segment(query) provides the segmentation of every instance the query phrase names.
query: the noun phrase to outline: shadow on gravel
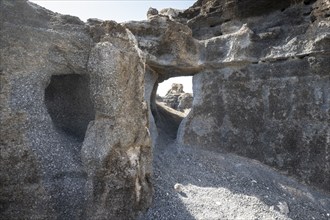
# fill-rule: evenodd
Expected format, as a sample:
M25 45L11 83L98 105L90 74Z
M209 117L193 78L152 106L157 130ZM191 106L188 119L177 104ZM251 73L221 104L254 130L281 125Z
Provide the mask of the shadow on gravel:
M152 206L145 215L140 216L139 220L156 220L168 219L179 220L202 219L208 220L219 219L304 219L330 219L330 197L329 193L318 191L281 174L273 169L256 161L230 154L222 154L196 149L185 148L175 144L174 130L169 131L168 121L172 123L177 121L166 116L167 112L160 112L161 116L158 120L158 128L159 134L154 152L154 179L155 193ZM175 184L180 184L182 189L174 190Z
M249 207L257 203L264 203L270 209L265 211L278 213L278 217L283 217L295 219L330 219L330 195L325 192L318 191L310 187L304 185L291 178L287 177L268 167L256 161L229 154L220 154L206 151L181 148L175 154L175 145L172 145L172 151L163 152L163 157L169 158L163 161L162 172L172 176L172 180L183 185L183 191L191 200L200 199L202 203L209 198L205 205L207 209L219 207L218 214L224 218L228 217L225 213L221 213L221 209L235 212L235 209L249 211ZM251 210L257 212L263 212L256 206ZM190 203L194 203L188 199L180 198ZM221 198L215 196L217 193L223 197ZM260 219L265 219L259 214ZM254 197L247 199L247 196ZM172 160L168 159L172 156ZM247 214L246 219L249 219Z

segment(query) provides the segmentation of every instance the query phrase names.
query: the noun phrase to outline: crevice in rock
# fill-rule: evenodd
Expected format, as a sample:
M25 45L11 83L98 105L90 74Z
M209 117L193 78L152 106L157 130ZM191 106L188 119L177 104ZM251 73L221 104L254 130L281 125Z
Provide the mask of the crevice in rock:
M309 12L304 12L303 15L306 16L310 16L311 15L311 11L307 11Z
M81 142L84 140L86 130L89 122L94 120L95 112L93 104L90 98L89 79L88 75L69 74L67 75L53 75L48 86L45 91L45 102L48 112L57 131L63 134L74 138Z
M159 135L164 136L172 140L176 139L178 129L180 124L184 117L184 116L177 113L177 111L174 111L170 108L161 103L156 103L156 106L157 110L153 115L155 119L155 121L159 134Z
M304 0L304 4L307 5L308 5L312 4L316 2L316 0Z

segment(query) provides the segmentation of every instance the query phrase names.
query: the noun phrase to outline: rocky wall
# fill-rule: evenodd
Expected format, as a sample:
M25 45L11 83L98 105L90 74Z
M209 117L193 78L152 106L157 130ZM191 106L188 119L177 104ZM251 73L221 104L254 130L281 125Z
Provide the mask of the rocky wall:
M148 107L144 99L144 81L145 63L143 54L136 46L135 37L125 28L114 22L100 22L92 19L87 25L75 17L54 13L27 1L9 1L5 0L0 2L0 14L1 26L0 33L1 57L0 78L1 82L0 111L0 219L131 219L150 205L152 196L151 173L151 144L148 129Z
M282 8L276 8L260 16L251 16L246 18L232 16L229 20L224 21L222 16L212 17L212 13L207 13L195 17L189 21L205 24L211 18L219 22L212 27L196 29L193 35L198 36L205 45L204 56L205 69L193 77L194 104L192 110L179 128L178 141L184 145L199 147L210 150L234 153L256 159L289 174L297 177L304 182L315 185L329 191L330 181L330 109L330 64L329 17L325 15L329 10L330 5L324 1L298 3ZM206 1L204 7L208 7L212 11L211 2L217 11L215 5L222 1ZM323 15L314 16L318 11L322 11ZM222 33L217 36L219 29Z
M314 57L312 61L316 61L325 68L317 73L310 66L310 58L282 61L269 64L255 65L251 64L242 69L226 68L211 72L194 75L194 100L193 109L181 126L178 140L187 145L196 146L217 151L237 153L260 161L296 176L307 183L312 183L329 190L330 162L329 164L330 129L329 124L330 78L327 70L330 66L328 60L322 57ZM289 67L293 71L285 71Z
M156 12L148 15L148 21L126 23L125 25L137 38L139 47L147 54L147 63L159 76L159 81L175 76L194 75L194 98L193 109L180 126L177 141L183 145L224 152L232 152L264 162L300 179L329 191L329 169L330 165L329 148L329 92L330 12L330 4L327 0L309 1L273 1L269 0L251 1L201 0L183 12L178 11L170 16Z

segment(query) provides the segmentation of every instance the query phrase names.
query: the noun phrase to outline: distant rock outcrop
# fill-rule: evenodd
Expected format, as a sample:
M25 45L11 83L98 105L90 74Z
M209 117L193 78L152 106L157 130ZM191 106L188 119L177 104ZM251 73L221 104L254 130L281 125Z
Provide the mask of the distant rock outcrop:
M158 13L159 13L157 9L155 8L150 7L148 10L147 14L147 18L149 18L153 16L158 15Z
M193 97L191 93L185 93L183 89L183 85L181 84L173 83L171 88L164 97L161 97L161 101L165 103L165 105L166 105L176 110L183 112L188 109L191 109L192 105Z

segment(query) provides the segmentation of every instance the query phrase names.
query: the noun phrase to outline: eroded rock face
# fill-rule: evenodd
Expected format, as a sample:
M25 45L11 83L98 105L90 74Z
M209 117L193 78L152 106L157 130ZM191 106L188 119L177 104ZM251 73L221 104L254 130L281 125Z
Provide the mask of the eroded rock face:
M205 69L193 77L194 93L193 109L181 125L178 137L179 142L186 145L201 147L217 151L232 152L258 160L287 172L308 183L330 190L330 160L329 156L330 136L330 74L329 54L330 48L330 21L327 15L330 5L323 0L297 3L290 6L286 5L282 10L276 7L267 13L257 14L241 9L241 14L247 16L239 16L234 13L227 21L226 14L215 16L210 11L196 15L188 23L193 29L193 35L201 39L199 43L204 43ZM213 9L217 3L222 9L224 1L202 1L201 12L206 8ZM196 29L196 27L210 19L216 23L213 27ZM216 35L216 28L222 34ZM241 4L237 4L234 8L239 8Z
M140 50L136 46L135 38L128 30L116 23L95 21L85 24L75 17L59 15L26 1L1 1L0 13L1 21L0 39L1 47L1 74L0 151L0 219L132 219L140 211L148 207L151 201L152 187L150 182L151 172L151 145L148 130L147 105L144 99L144 82L145 62Z
M175 76L184 75L194 75L194 97L193 110L179 127L178 143L218 151L232 152L258 160L296 176L300 179L329 191L330 182L329 135L330 137L329 118L330 95L329 62L330 41L329 2L324 0L312 1L232 1L206 0L196 2L192 7L174 17L163 15L154 16L145 23L132 23L124 24L137 36L139 47L147 53L147 63L159 76L159 81ZM168 45L174 38L176 42ZM190 26L191 31L185 27Z
M158 74L158 82L160 82L174 76L183 75L190 75L193 73L197 73L201 68L199 60L201 55L199 50L201 46L197 40L193 38L191 30L188 26L172 20L168 16L162 15L153 16L147 21L125 23L124 26L130 30L135 35L138 42L138 46L146 53L146 64Z

